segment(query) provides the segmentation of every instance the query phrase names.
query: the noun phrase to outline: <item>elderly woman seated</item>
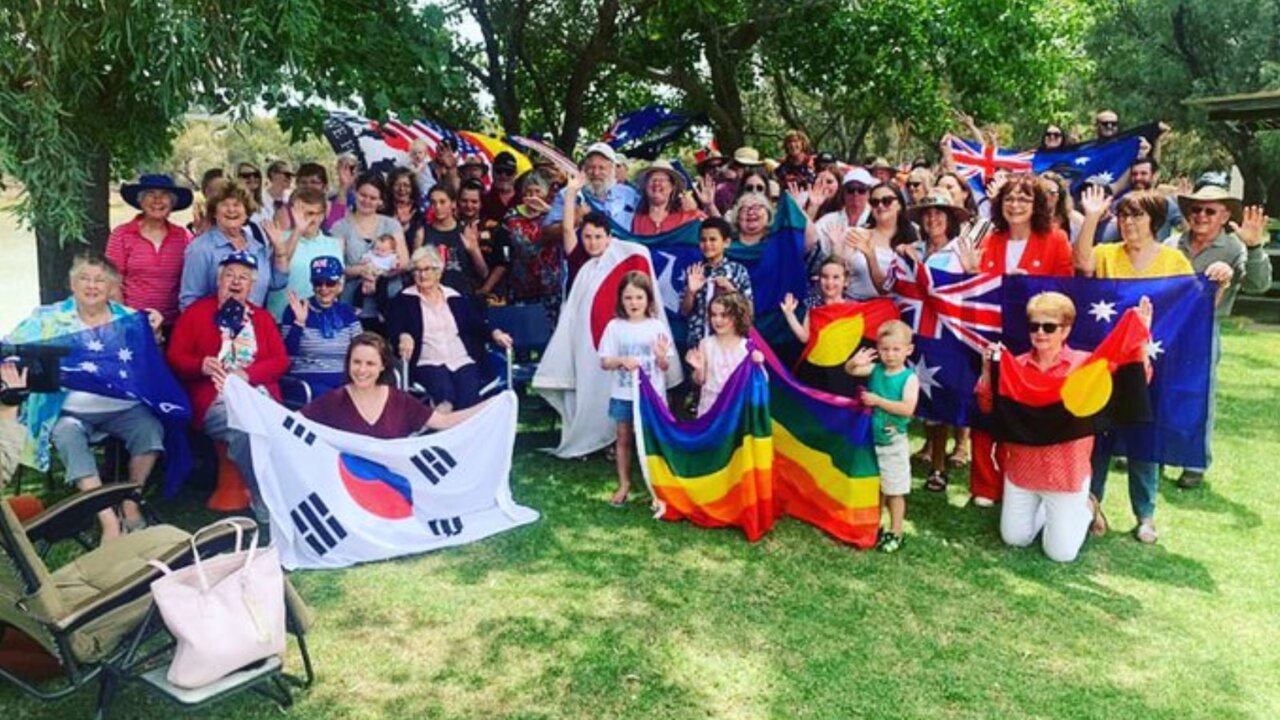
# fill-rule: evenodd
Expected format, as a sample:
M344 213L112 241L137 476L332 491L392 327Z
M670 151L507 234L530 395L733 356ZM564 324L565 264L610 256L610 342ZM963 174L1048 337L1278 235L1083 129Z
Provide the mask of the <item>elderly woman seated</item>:
M336 429L380 439L402 438L428 430L443 430L463 421L481 409L482 404L454 412L435 410L417 401L413 396L392 387L391 355L389 343L376 333L361 333L352 339L345 353L345 383L303 407L301 413L312 420Z
M145 482L163 448L164 428L149 408L136 399L77 390L56 392L30 396L23 416L32 438L33 465L41 469L48 467L49 440L64 466L66 482L85 492L103 485L90 443L103 435L122 439L130 457L128 475L131 482ZM84 344L91 350L121 346L119 353L139 354L140 349L128 347L130 341L113 322L136 312L109 299L118 292L120 279L115 267L105 259L81 256L74 260L70 274L72 297L62 302L40 307L6 338L12 342L54 341L76 333L91 332ZM99 513L103 541L117 537L123 529L113 509ZM131 502L123 506L124 529L137 529L145 524L139 508ZM163 318L157 311L148 312L152 328L157 330ZM141 341L154 342L153 338L144 335Z
M344 359L351 340L363 330L354 308L338 301L343 288L344 270L341 262L336 256L320 256L311 261L309 269L313 292L312 297L303 300L290 290L288 299L289 305L284 312L281 325L285 346L292 362L288 378L305 383L308 389L307 401L328 392L346 381ZM289 395L287 383L282 389Z
M389 334L397 343L400 358L408 363L409 379L424 388L437 409L462 409L477 404L482 384L482 363L485 356L484 343L488 338L503 348L511 348L511 337L500 330L489 328L482 309L455 290L440 284L444 265L435 247L428 245L415 250L411 260L415 285L404 289L390 304L388 315Z

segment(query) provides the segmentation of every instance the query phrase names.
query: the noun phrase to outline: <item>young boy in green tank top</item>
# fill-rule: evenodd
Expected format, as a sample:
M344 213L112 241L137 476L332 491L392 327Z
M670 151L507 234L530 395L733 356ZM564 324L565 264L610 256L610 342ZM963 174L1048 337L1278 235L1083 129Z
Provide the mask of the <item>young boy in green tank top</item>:
M844 366L851 375L868 378L867 387L861 398L864 405L873 409L872 426L880 475L882 504L889 509L890 527L881 533L878 546L881 551L894 552L902 546L905 514L905 497L911 490L910 459L907 428L918 401L919 385L914 373L905 366L913 350L913 336L910 327L898 319L882 323L877 333L877 350L861 349Z

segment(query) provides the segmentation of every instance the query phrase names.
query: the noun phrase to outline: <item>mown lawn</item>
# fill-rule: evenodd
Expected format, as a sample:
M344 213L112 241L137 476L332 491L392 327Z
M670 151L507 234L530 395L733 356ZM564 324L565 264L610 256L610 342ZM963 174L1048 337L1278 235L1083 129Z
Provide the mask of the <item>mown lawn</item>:
M1215 468L1203 490L1178 491L1168 470L1157 514L1161 544L1148 548L1131 539L1126 483L1113 476L1106 505L1115 530L1101 541L1090 540L1077 564L1052 565L1038 549L1005 549L997 534L998 511L970 508L961 482L944 497L918 492L910 497L908 546L894 556L852 551L802 523L786 519L760 543L748 545L738 533L651 521L639 500L622 512L606 505L614 473L606 461L563 462L533 451L540 438L522 436L513 483L517 499L543 512L541 522L471 547L347 570L295 574L294 581L319 616L310 640L321 678L288 714L296 718L917 718L1280 718L1280 545L1270 533L1280 519L1280 334L1230 330L1222 366ZM0 690L2 717L87 717L90 696L43 708L6 688ZM125 691L117 717L165 718L175 709L135 688ZM275 707L253 698L226 702L207 716L233 718L280 717ZM163 511L198 525L194 495Z

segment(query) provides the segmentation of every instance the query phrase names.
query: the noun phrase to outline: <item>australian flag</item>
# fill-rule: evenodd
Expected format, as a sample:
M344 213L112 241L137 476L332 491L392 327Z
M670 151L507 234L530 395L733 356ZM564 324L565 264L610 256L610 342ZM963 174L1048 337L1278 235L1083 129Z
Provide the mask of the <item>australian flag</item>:
M676 140L687 128L703 120L701 115L672 110L657 104L643 107L619 116L600 139L631 159L655 160L663 149Z
M1145 294L1153 304L1152 340L1147 350L1153 369L1150 387L1153 415L1152 423L1117 429L1128 457L1181 467L1204 467L1206 451L1205 425L1208 412L1214 294L1216 288L1203 277L1191 276L1135 280L1112 280L1007 276L1003 295L1005 343L1015 354L1029 350L1029 334L1026 328L1026 302L1037 293L1052 290L1064 293L1075 301L1077 316L1067 343L1075 349L1092 350L1106 337L1125 310L1136 306Z
M60 360L61 382L63 388L141 402L161 421L165 432L165 494L170 497L176 494L191 467L191 456L185 432L192 414L187 394L171 372L156 344L145 313L129 313L107 324L58 337L48 338L49 343L68 348L71 352Z

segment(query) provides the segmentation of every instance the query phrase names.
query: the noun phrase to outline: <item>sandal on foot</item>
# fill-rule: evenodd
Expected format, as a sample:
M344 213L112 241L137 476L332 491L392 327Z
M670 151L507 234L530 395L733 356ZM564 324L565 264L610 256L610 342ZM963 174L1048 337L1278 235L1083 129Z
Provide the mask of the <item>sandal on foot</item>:
M952 453L948 460L949 465L955 468L963 468L968 466L970 462L970 458L968 452L963 449L959 449Z
M878 550L885 553L893 553L901 549L905 539L900 535L889 532L885 532L881 538L877 546Z
M1155 544L1158 540L1158 534L1153 522L1149 519L1141 521L1134 531L1134 535L1135 539L1144 544Z
M609 503L611 507L618 508L622 508L626 506L629 493L623 493L620 498L617 492L610 498Z
M948 480L944 472L938 471L933 471L928 477L925 483L925 489L932 492L944 492L948 484Z

